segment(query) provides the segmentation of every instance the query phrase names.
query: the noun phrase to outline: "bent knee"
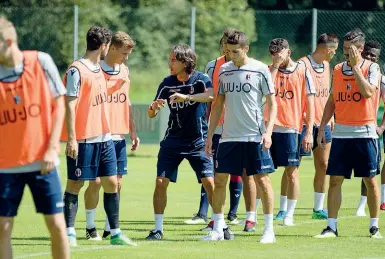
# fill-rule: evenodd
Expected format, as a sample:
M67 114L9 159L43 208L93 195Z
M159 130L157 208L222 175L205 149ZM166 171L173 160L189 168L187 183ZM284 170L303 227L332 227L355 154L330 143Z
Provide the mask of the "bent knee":
M84 181L79 181L67 180L66 192L68 192L72 194L78 194L83 186L84 186Z

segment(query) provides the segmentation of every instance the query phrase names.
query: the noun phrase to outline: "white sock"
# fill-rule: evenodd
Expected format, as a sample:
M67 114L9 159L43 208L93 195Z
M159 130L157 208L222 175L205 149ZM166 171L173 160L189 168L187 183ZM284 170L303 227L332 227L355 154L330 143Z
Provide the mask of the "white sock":
M89 210L86 209L86 227L87 229L91 229L96 227L95 223L95 219L96 207L95 209Z
M107 215L106 217L104 230L106 231L110 231L110 227Z
M367 203L367 196L362 196L362 194L360 200L357 210L365 210L365 207Z
M121 234L121 232L120 228L116 228L118 229L111 229L111 236L115 236L119 234L120 232Z
M247 211L246 220L250 221L255 222L256 216L256 212L254 211Z
M214 216L214 225L213 230L222 235L223 235L223 229L225 225L224 214L213 214Z
M265 231L274 232L273 225L273 214L264 214L264 229Z
M161 230L159 231L163 232L163 214L155 214L155 230L158 230L156 231Z
M385 201L385 184L381 184L381 203L384 203Z
M323 206L325 197L325 193L322 193L314 192L314 209L315 211L319 211L323 209Z
M259 204L261 201L261 199L256 199L256 212L258 209Z
M333 218L328 218L328 226L335 231L337 230L337 219Z
M297 201L298 200L288 200L287 212L286 216L290 218L293 218L294 213Z
M374 226L378 228L379 218L370 218L370 224L369 229Z
M288 207L287 202L287 196L282 196L281 194L280 199L280 211L287 211L287 205Z
M68 227L67 230L67 235L72 235L76 236L76 232L74 227Z

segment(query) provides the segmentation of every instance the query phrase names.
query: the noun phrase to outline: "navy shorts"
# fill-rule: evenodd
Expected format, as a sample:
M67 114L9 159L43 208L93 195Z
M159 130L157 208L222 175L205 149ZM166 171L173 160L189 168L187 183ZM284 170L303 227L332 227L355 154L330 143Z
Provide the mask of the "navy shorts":
M126 175L127 173L127 157L126 144L126 140L124 139L125 140L113 141L115 148L116 157L117 163L117 174L120 175Z
M206 157L204 150L204 146L196 147L181 147L175 148L163 147L161 146L158 154L157 171L157 177L163 177L168 178L170 181L175 183L177 180L178 168L183 159L187 159L189 162L193 170L195 171L198 182L201 183L202 178L210 177L214 177L213 170L213 163L211 158Z
M300 166L300 138L301 138L300 134L294 133L280 133L272 132L272 145L270 149L271 154L274 164L275 168L281 167L292 166Z
M56 169L44 175L39 171L38 172L24 173L0 173L0 216L5 217L12 217L16 216L24 191L26 185L28 185L31 191L37 213L41 213L47 215L62 213L64 204L63 200L60 180Z
M306 126L304 125L302 130L300 142L300 156L311 156L311 152L305 152L302 146L302 141L306 133ZM318 126L314 126L313 129L313 145L312 150L315 150L318 146L317 140L319 129L319 127ZM330 143L332 140L332 134L330 125L327 125L324 131L326 143Z
M273 162L269 150L262 150L262 144L255 142L223 142L219 144L218 152L215 161L215 171L221 173L227 173L232 175L241 176L243 175L243 169L245 169L247 175L251 175L267 173L271 173L275 171Z
M378 162L380 151L378 147L378 140L371 138L333 138L326 175L337 176L343 176L347 179L350 179L352 174L352 170L354 170L354 177L372 177L380 173Z
M67 173L68 179L76 181L94 180L98 177L110 176L117 175L117 166L115 148L113 141L109 140L110 141L99 143L79 143L78 150L78 156L76 160L73 159L67 156Z

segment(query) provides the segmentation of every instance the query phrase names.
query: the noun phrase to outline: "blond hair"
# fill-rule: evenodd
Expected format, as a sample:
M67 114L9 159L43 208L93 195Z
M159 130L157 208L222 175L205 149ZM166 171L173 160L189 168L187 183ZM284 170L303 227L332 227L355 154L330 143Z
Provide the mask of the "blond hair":
M123 46L131 49L135 47L135 43L129 35L125 32L121 31L117 31L113 36L111 42L111 46L115 46L119 48Z
M11 22L4 16L0 16L0 33L1 33L3 38L15 40L15 41L17 40L17 36L15 28L12 22Z

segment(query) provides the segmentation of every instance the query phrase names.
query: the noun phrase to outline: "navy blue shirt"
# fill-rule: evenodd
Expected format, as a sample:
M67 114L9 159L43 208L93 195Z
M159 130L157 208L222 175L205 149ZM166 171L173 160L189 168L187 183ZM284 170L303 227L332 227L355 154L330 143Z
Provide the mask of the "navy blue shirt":
M212 84L210 78L205 73L194 71L186 82L179 81L175 75L171 75L163 79L158 89L154 100L159 99L166 99L170 110L170 114L167 128L164 139L161 141L160 145L164 147L171 147L171 148L188 146L197 147L204 145L207 134L208 127L206 119L207 104L198 102L188 101L178 103L170 104L169 97L176 92L184 94L194 94L203 93L206 88L212 88Z

